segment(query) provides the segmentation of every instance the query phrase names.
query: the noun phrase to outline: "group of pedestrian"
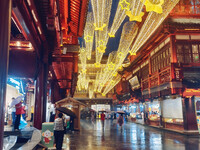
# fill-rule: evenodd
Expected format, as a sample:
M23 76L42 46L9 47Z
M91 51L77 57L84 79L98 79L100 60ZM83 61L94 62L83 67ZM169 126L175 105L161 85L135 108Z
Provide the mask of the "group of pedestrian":
M122 131L122 125L123 127L124 121L123 114L120 114L118 118L117 122L119 125ZM102 130L103 128L104 130L104 127L105 115L103 111L101 114ZM114 115L115 117L113 118L116 118L116 114Z

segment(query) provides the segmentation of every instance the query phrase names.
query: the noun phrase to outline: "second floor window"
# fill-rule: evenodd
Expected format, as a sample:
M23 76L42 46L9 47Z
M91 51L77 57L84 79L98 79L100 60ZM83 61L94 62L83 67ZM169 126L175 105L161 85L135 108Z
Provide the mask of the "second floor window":
M187 43L189 44L178 44L176 45L177 57L178 63L200 63L199 54L200 44L191 44Z

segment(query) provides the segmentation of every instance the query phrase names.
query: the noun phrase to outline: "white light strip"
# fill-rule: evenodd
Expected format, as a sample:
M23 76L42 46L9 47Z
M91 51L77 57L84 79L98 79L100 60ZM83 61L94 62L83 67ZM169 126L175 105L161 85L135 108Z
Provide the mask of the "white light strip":
M36 22L38 22L37 18L34 11L35 10L31 10L33 17Z

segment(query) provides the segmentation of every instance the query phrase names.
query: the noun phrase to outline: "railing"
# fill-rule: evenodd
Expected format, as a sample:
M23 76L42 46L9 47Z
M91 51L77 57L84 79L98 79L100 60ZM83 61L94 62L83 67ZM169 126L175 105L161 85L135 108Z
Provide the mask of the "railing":
M160 85L161 84L165 83L170 82L170 67L167 68L159 72L157 72L150 77L147 78L142 80L141 82L142 86L142 90L146 90L145 89Z

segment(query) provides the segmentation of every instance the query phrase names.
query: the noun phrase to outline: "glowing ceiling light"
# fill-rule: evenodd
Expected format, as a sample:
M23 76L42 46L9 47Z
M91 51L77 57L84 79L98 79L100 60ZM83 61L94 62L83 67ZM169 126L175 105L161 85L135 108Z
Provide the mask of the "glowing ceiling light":
M163 13L161 14L156 13L154 12L150 12L147 17L138 35L136 40L135 41L133 46L129 52L132 54L135 54L142 46L150 37L157 29L164 20L179 1L180 0L172 0L168 1L165 1L163 5L162 4L163 9Z
M85 28L84 33L84 37L86 48L87 53L86 56L87 54L87 59L90 60L91 58L91 56L93 44L94 29L93 22L94 22L93 17L93 15L90 11L87 16L87 19Z
M17 41L16 44L16 46L21 46L21 42Z

